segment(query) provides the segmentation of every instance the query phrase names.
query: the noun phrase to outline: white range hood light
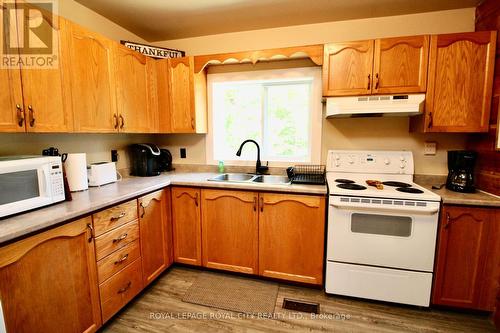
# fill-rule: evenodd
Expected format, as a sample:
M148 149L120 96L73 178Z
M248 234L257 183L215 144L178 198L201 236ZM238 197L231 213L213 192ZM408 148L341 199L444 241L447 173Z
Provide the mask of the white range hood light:
M425 94L408 94L404 95L391 95L369 96L343 97L331 97L326 99L326 118L337 117L351 117L374 116L405 116L418 115L422 113L424 108Z

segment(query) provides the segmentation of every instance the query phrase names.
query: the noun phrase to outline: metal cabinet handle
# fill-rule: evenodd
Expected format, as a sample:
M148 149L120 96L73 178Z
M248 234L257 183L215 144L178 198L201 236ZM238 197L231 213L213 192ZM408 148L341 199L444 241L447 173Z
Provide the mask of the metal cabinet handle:
M449 213L447 211L446 216L446 223L444 226L445 229L448 229L452 223L454 221L462 217L467 216L474 220L476 222L482 222L482 220L480 219L478 219L471 214L469 213L463 213L459 215L456 217L451 217Z
M114 216L110 218L110 221L113 222L118 220L126 216L126 213L125 212L121 212L118 216Z
M371 86L371 74L368 74L368 79L367 90L370 90Z
M195 196L195 205L198 206L199 206L198 197L198 193L196 193Z
M28 108L30 116L30 123L29 121L30 127L34 127L36 119L35 116L35 112L32 106L33 105L28 105Z
M16 104L17 115L18 119L18 123L19 127L23 127L24 121L24 113L20 104Z
M116 243L121 241L125 239L128 235L129 234L125 233L123 234L117 238L113 239L113 243Z
M254 197L253 206L253 210L256 211L257 209L257 197Z
M428 118L429 116L428 127L429 129L433 127L433 117L432 112L429 112Z
M124 118L120 113L119 117L121 121L120 129L123 129L125 125L124 120Z
M194 119L191 119L191 126L194 131L195 128L195 124Z
M132 282L130 281L129 281L126 286L120 289L119 289L117 293L119 294L123 293L128 290L131 286Z
M143 210L141 216L142 219L145 215L146 213L146 208L142 202L141 201L140 206Z
M264 208L264 201L263 197L260 197L260 211L263 212Z
M88 228L90 232L90 236L88 237L88 241L89 243L93 241L92 240L94 236L94 230L92 224L88 223L87 225L87 229Z
M379 86L379 73L376 73L376 79L375 90L377 90Z
M115 113L113 116L114 120L114 128L117 129L118 129L119 125L118 117Z
M118 265L122 263L128 259L129 255L128 253L126 254L120 259L114 262L115 265Z

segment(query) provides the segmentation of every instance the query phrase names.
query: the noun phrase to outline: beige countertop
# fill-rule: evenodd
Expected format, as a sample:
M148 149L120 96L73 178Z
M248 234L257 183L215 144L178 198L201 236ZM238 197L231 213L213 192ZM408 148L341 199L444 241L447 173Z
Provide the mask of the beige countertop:
M327 191L326 185L322 186L314 185L281 185L246 183L233 183L208 181L208 178L213 177L217 173L171 172L155 177L127 177L118 182L100 187L90 188L86 191L72 193L73 201L63 202L10 217L0 219L0 244L31 234L38 232L88 214L140 196L171 185L203 187L265 191L322 195L326 195Z
M414 180L418 184L441 196L443 204L449 204L464 205L477 206L500 207L500 197L481 191L477 191L474 193L464 193L456 192L446 189L444 185L441 189L432 189L432 185L440 185L445 183L445 177L439 176L416 176Z

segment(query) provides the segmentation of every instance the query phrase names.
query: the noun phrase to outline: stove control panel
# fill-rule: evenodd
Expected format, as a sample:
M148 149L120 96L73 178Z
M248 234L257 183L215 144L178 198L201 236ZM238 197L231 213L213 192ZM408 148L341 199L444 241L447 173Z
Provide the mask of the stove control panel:
M391 174L402 174L413 175L414 171L414 165L412 152L408 151L359 151L337 150L329 150L327 160L327 171L332 172L368 173Z

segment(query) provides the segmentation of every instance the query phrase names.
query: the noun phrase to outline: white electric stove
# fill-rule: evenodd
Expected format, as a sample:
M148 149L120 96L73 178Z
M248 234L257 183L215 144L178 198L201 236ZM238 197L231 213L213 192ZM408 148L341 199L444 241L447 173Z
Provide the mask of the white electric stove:
M414 165L412 153L407 151L353 151L333 150L328 152L327 165L327 180L329 189L328 236L327 249L326 292L336 294L429 307L440 202L439 196L413 182ZM366 180L376 182L378 186L370 186Z

